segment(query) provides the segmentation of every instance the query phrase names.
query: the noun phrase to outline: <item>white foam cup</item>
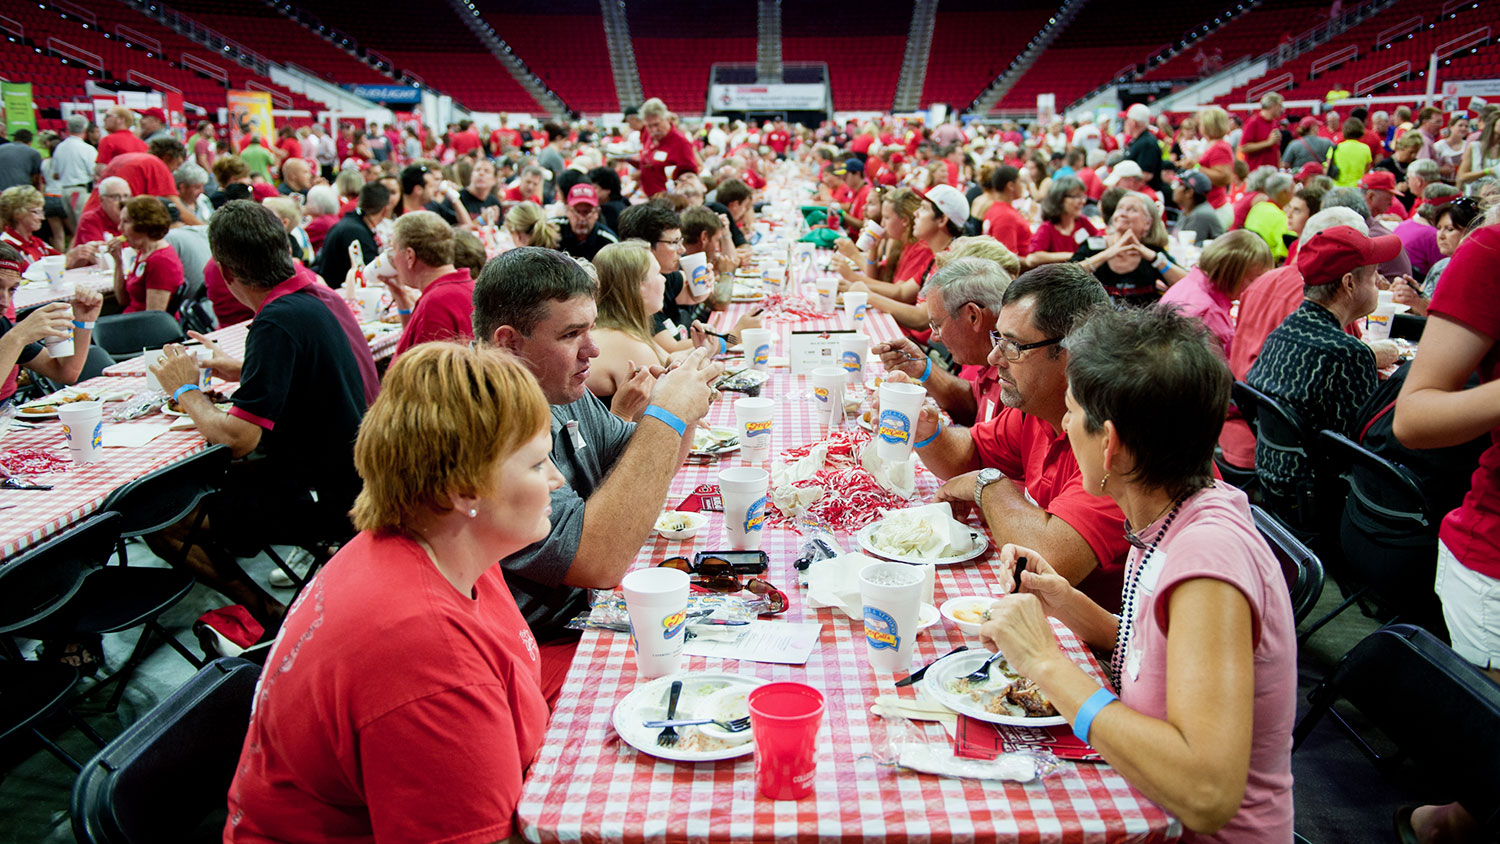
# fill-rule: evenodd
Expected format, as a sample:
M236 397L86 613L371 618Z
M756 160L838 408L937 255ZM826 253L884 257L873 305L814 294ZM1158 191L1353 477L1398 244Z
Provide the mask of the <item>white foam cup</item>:
M769 459L773 426L774 400L769 398L748 397L735 400L734 408L740 442L740 454L743 461L756 464L765 463Z
M1395 310L1395 305L1393 301L1381 301L1373 312L1367 316L1365 325L1364 340L1384 340L1389 338L1392 323Z
M836 313L837 309L838 277L826 276L817 277L815 284L818 300L818 312L827 314Z
M864 331L867 315L869 294L864 292L857 292L852 291L844 293L844 311L848 323L848 327L860 331Z
M880 415L875 424L875 430L878 454L884 461L905 462L912 453L918 416L925 396L925 389L919 385L907 383L894 383L887 381L880 385Z
M842 366L836 367L829 366L812 369L813 395L816 403L815 412L816 420L822 425L833 427L843 420L843 390L847 377Z
M708 265L707 253L696 253L681 256L680 264L685 282L694 296L703 296L708 294L712 289L714 281L712 273Z
M774 335L773 330L761 328L743 329L740 334L746 361L754 370L763 371L768 370L771 346Z
M83 465L98 460L102 445L102 401L84 401L59 405L58 414L70 453L75 465Z
M46 337L41 342L53 359L69 358L75 354L74 327L69 323L66 337Z
M869 353L869 338L861 333L845 335L840 338L841 358L841 365L849 384L856 385L863 383L863 369Z
M36 262L44 273L51 291L56 293L71 292L73 285L64 278L66 260L66 256L60 255L42 257Z
M873 670L883 672L906 671L911 664L925 576L920 568L900 563L878 562L866 566L859 572L860 592L868 659Z
M730 548L736 550L759 550L766 514L769 474L765 469L754 467L737 467L720 471L718 477L724 512L724 533Z
M861 251L865 251L872 247L875 240L883 235L884 231L881 224L871 221L867 221L864 226L856 243L856 247Z
M642 678L653 678L675 673L680 669L682 647L686 637L686 610L690 580L687 573L671 568L653 567L630 572L620 581L630 622L638 675Z

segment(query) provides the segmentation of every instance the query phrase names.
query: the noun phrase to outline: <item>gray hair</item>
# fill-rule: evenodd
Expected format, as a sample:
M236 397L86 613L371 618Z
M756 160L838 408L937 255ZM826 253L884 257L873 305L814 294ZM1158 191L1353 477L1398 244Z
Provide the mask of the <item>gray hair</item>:
M652 116L661 117L665 117L669 111L662 100L658 98L651 98L642 103L639 112L642 119Z
M955 258L932 276L928 283L929 289L942 291L944 307L951 313L964 305L972 302L993 313L998 313L1002 304L1004 293L1012 279L996 262L976 257Z
M535 175L545 180L551 172L537 164L530 164L525 167L522 173L523 176L531 175Z
M1278 172L1277 168L1268 165L1257 168L1248 175L1245 181L1245 186L1247 190L1265 192L1265 187L1267 179Z
M1264 193L1273 198L1293 189L1295 183L1292 174L1276 172L1266 178L1262 189Z
M1384 119L1389 119L1389 115L1386 111L1380 110L1370 115L1373 123L1373 121Z
M338 198L333 188L327 185L316 185L308 190L306 198L305 209L310 215L320 216L338 213L339 205Z
M1427 182L1437 182L1440 177L1440 166L1436 160L1423 158L1412 162L1407 169L1408 177L1414 175Z
M1259 104L1261 108L1273 108L1283 103L1283 96L1278 93L1272 92L1264 95L1260 100Z
M1326 194L1322 210L1311 216L1304 225L1303 231L1299 238L1299 245L1304 246L1315 235L1329 228L1348 225L1367 237L1369 230L1365 219L1355 211L1346 207L1328 207Z
M85 133L89 124L89 120L85 116L76 114L68 118L66 124L69 135L81 135Z
M174 180L177 185L193 185L202 186L207 184L209 177L207 172L194 162L185 162L174 171Z
M107 193L113 188L123 188L125 192L132 194L134 193L128 181L122 177L116 176L111 176L100 181L96 187L97 192L102 196Z
M1324 211L1336 207L1347 208L1357 213L1363 218L1368 219L1370 215L1369 208L1359 188L1345 186L1332 189L1325 193L1321 206Z

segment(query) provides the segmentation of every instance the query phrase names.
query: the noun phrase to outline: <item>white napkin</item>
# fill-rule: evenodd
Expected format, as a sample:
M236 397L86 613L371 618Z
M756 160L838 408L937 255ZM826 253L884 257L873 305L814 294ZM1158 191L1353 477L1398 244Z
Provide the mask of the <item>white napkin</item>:
M855 552L814 563L807 571L808 601L812 608L830 607L838 609L851 619L863 620L863 612L858 573L865 567L880 560Z
M909 499L915 495L915 456L909 456L907 460L899 463L883 460L878 453L878 448L874 446L876 441L873 437L863 448L860 458L861 466L884 488Z
M771 468L771 498L779 510L789 515L800 515L809 506L821 498L825 491L821 486L815 485L799 488L792 485L796 482L809 479L825 466L828 444L820 442L811 447L807 456L791 464L778 464Z
M882 523L882 527L894 520L918 523L930 531L924 542L909 554L924 559L935 559L963 554L973 550L973 538L969 527L953 518L951 506L948 502L938 502L930 504L896 511L888 511ZM879 537L881 528L877 528L872 537L872 541ZM886 549L882 547L880 552L887 553Z
M142 424L132 425L112 425L105 427L102 436L102 447L134 447L146 444L168 431L169 426Z

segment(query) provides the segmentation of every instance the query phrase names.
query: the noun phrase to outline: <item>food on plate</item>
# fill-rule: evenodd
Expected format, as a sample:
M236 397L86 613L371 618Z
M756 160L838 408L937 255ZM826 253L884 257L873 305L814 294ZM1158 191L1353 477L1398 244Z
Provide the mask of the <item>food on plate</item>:
M737 432L730 428L715 428L707 429L699 428L695 430L692 448L693 451L705 451L716 446L721 446L726 443L737 438Z
M23 414L42 415L52 415L56 413L56 407L51 405L39 406L21 408L19 412Z
M660 515L655 524L656 530L678 531L686 529L692 525L687 513L675 512L668 512Z
M978 624L986 620L984 608L976 605L969 607L963 607L953 610L952 613L955 618L961 621Z
M1048 717L1057 715L1057 711L1034 683L1015 672L1004 658L992 664L990 671L991 680L978 686L972 685L966 677L962 676L949 680L946 685L949 692L961 695L966 694L989 713L1017 717Z
M975 550L976 535L969 527L952 519L952 508L944 502L893 511L872 529L866 540L877 554L899 558L934 560L966 554Z
M228 401L228 397L216 390L212 390L203 391L203 395L216 405L223 403ZM165 407L172 412L177 413L187 413L178 403L176 399L168 399Z

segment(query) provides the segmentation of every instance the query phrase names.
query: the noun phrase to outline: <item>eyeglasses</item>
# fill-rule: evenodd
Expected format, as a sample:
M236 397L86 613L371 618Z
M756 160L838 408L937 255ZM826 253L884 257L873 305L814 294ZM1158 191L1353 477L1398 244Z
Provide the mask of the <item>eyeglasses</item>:
M654 242L660 244L664 243L674 248L681 247L684 243L684 238L679 236L678 238L671 240L660 239Z
M952 314L944 316L941 320L935 320L929 319L928 324L930 331L934 334L941 334L942 325L952 318Z
M127 201L131 198L131 194L101 194L100 196L101 200L107 199L122 202Z
M993 347L1000 349L1002 356L1009 361L1018 361L1024 352L1034 349L1058 344L1062 342L1063 338L1053 338L1030 343L1021 344L1002 336L998 331L991 330L990 337Z

